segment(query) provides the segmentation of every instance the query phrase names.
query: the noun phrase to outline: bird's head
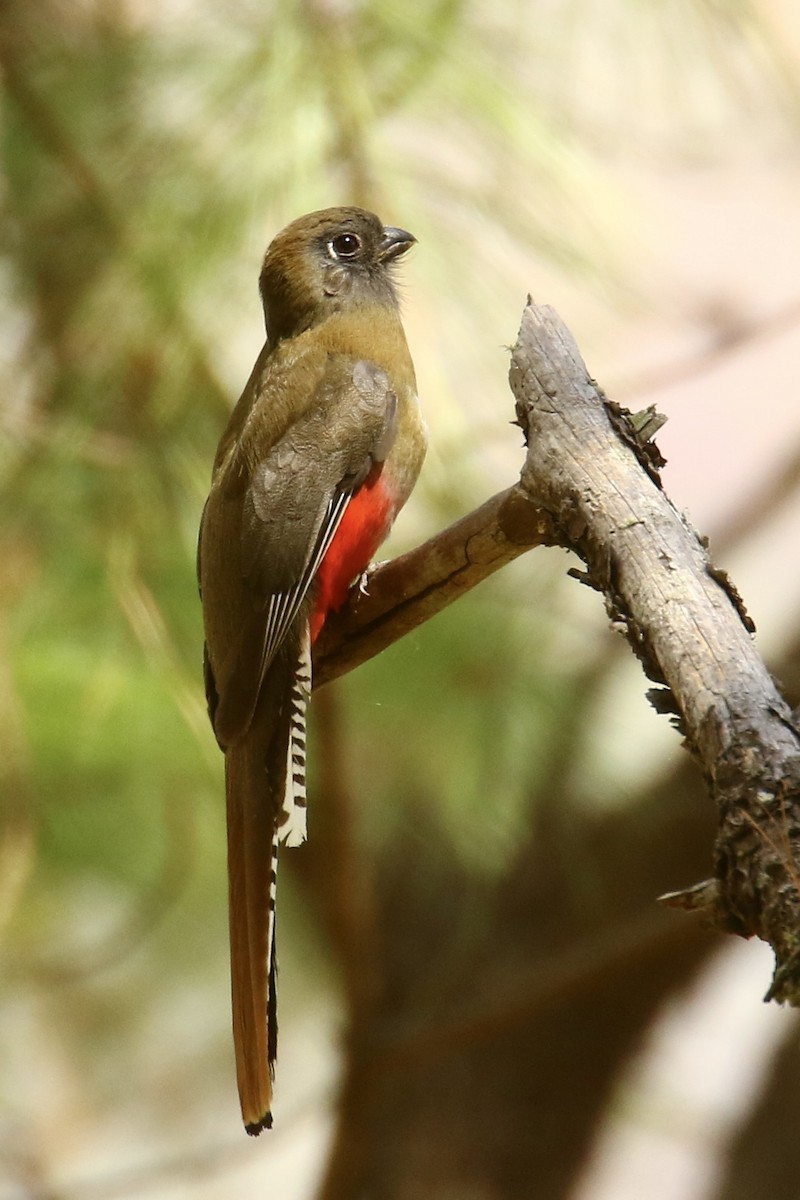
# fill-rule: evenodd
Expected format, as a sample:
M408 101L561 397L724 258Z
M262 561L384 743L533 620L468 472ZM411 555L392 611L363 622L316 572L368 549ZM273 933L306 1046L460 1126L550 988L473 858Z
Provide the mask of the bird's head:
M391 266L417 239L403 229L383 225L376 215L356 207L336 207L310 213L292 222L275 237L266 253L259 281L268 337L271 344L318 324L332 314L348 309L376 305L396 307L398 302L391 276Z

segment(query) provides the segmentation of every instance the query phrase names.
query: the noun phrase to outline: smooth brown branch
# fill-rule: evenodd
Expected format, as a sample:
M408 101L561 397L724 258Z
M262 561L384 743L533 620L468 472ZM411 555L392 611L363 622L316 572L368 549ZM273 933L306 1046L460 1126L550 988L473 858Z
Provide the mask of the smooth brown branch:
M664 495L658 475L659 459L623 410L609 404L591 380L573 338L554 311L528 303L512 359L510 380L529 450L520 483L532 505L551 517L559 544L575 550L587 567L583 580L603 593L609 615L624 631L650 679L660 686L650 695L659 710L673 713L704 773L719 812L714 881L668 899L674 905L702 909L718 927L769 941L776 954L776 970L768 996L800 1005L800 733L754 646L751 623L727 577L711 565L706 546Z
M553 533L548 517L533 506L516 484L412 551L376 567L363 588L355 588L346 607L328 620L315 650L314 680L317 687L360 665L453 602L485 578L528 549L552 541Z

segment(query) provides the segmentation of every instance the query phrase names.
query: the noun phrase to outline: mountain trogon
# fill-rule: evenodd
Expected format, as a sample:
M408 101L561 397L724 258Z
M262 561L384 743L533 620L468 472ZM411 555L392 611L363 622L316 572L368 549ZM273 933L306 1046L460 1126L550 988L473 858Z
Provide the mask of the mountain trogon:
M342 206L311 213L293 222L274 238L266 253L260 279L267 340L219 443L199 537L198 570L205 626L205 684L210 718L225 759L233 1027L238 1085L244 1125L251 1135L269 1127L276 1040L275 886L279 843L296 846L306 838L305 713L311 690L312 646L329 613L342 605L354 580L368 565L414 485L425 454L426 436L392 274L394 264L416 239L359 208Z

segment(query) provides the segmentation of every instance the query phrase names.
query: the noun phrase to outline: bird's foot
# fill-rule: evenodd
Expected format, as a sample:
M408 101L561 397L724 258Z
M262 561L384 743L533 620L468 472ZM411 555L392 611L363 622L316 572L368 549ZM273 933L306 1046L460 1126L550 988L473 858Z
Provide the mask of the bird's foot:
M372 575L386 560L370 562L358 579L357 588L359 594L365 596L369 595L369 582Z

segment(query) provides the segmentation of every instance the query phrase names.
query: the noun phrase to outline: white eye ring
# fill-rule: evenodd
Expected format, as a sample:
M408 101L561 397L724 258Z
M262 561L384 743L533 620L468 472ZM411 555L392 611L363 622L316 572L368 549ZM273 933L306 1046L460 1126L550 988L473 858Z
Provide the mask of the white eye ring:
M351 261L357 257L361 249L361 239L355 233L341 233L334 236L328 243L328 251L333 259L346 261Z

